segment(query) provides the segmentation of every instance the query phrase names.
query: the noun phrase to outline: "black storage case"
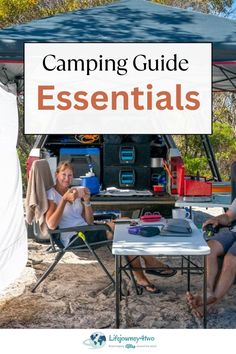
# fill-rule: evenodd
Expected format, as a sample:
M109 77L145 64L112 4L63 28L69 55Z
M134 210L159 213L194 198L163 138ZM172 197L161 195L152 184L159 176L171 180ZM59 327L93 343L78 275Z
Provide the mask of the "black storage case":
M104 167L108 167L112 165L116 166L129 165L133 165L137 166L139 165L146 166L150 166L150 145L148 144L126 143L121 144L104 144L103 159Z
M103 185L103 189L110 187L115 187L119 189L134 189L141 190L150 188L151 180L151 168L144 166L116 166L104 166Z

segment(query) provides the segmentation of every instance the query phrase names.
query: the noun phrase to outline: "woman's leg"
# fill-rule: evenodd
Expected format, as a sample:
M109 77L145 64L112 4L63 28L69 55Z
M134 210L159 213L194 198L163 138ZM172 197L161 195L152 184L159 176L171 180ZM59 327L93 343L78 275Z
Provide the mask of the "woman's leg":
M147 291L151 293L155 293L157 292L157 288L152 284L150 282L146 276L145 275L143 271L139 255L138 257L132 256L128 256L128 260L132 263L130 264L138 285L144 286ZM136 268L138 269L135 269Z
M110 229L109 232L107 229L106 234L108 240L112 240L113 238L115 226L114 222L110 221L111 222L106 222L106 225L108 225Z

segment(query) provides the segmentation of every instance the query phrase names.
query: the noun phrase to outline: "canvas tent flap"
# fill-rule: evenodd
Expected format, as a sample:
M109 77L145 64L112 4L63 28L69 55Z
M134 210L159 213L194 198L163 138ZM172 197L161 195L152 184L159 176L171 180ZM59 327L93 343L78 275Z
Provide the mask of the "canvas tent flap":
M24 220L22 193L22 184L20 167L16 149L16 145L18 133L18 113L17 109L16 96L12 91L12 86L8 88L1 85L0 88L0 155L1 170L0 179L0 217L1 221L0 236L0 292L17 278L25 267L27 260L27 238Z
M221 66L220 62L231 62L230 67L230 71L236 72L236 66L231 63L236 60L236 21L216 16L189 11L173 7L160 5L146 0L121 0L114 3L57 15L32 21L28 23L14 26L4 29L0 31L0 80L1 78L1 63L13 61L18 65L19 61L23 61L23 48L24 42L141 42L213 42L213 61L218 62L218 66ZM230 80L226 80L223 85L222 89L228 89L236 91ZM226 79L225 72L219 72L221 78ZM9 67L9 76L11 76L11 68Z

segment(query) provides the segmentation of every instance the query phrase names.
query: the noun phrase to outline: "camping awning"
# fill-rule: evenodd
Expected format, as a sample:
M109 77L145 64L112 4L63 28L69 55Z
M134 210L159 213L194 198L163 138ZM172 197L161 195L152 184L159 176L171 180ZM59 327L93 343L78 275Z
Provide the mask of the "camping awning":
M9 60L16 63L23 62L23 48L24 42L159 42L213 42L213 86L216 91L225 90L236 91L236 21L219 17L162 5L143 0L121 0L110 4L63 14L32 21L28 23L7 28L0 31L0 62L2 69L6 61L4 74L0 69L0 79L6 78L6 70L10 79L13 75L9 64Z
M236 92L236 60L234 61L223 61L213 63L213 87L215 92L219 92L226 91Z

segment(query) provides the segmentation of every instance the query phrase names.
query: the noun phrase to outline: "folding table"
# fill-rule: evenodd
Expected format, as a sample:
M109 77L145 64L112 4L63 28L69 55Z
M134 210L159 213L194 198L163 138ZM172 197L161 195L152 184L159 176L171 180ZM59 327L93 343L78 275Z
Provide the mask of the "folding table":
M116 274L116 328L119 328L120 324L120 309L121 291L122 271L126 270L129 265L122 266L120 257L130 255L137 256L142 255L149 256L147 255L162 256L187 256L188 262L187 272L188 292L190 289L190 265L194 264L190 261L190 256L201 256L204 258L203 267L197 267L203 270L203 303L204 307L203 322L203 326L205 329L207 325L206 300L207 296L206 291L207 277L206 260L206 256L210 253L210 249L205 241L201 230L198 230L194 223L190 220L192 231L191 236L178 236L176 233L175 236L163 236L145 237L128 233L129 224L116 224L115 228L112 252L115 256ZM162 224L166 221L161 220L159 224ZM148 222L148 226L155 225ZM182 268L172 267L178 269Z

